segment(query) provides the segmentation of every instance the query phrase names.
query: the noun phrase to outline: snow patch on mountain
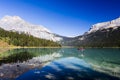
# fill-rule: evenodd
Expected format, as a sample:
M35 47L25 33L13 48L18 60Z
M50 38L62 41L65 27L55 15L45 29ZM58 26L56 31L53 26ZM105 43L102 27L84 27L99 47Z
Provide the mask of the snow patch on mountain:
M120 26L120 17L116 19L111 21L99 23L93 25L87 33L90 34L88 33L96 32L98 30L106 29L111 28L115 29Z
M0 27L8 31L16 31L20 33L23 32L27 34L32 35L35 37L36 37L49 40L58 41L62 40L62 38L60 37L55 36L55 34L51 33L48 29L41 25L36 25L29 23L25 21L21 18L18 16L7 16L3 17L0 21Z

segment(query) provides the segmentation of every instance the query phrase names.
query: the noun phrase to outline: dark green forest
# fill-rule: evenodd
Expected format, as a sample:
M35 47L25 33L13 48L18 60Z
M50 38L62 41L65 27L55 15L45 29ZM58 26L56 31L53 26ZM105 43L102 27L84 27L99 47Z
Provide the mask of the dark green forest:
M6 42L10 45L12 45L24 47L26 46L27 47L60 47L61 45L55 42L48 40L37 38L30 35L24 33L20 33L11 31L7 31L1 28L0 29L0 40L2 40Z

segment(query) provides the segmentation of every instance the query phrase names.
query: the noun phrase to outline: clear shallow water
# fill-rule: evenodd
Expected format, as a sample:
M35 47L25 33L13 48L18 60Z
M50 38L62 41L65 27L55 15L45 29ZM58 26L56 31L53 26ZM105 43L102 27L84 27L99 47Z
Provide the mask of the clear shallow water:
M29 59L29 63L27 64L31 63L35 64L39 62L42 62L47 63L45 66L40 69L36 68L36 69L29 70L29 71L19 76L16 80L120 80L120 49L116 49L108 48L102 49L98 48L92 49L85 49L84 51L80 51L75 48L65 48L59 49L61 48L57 48L51 49L53 48L46 49L42 48L44 49L34 48L36 49L19 49L11 50L5 53L8 56L5 62L5 60L0 61L2 63L11 63L19 61L19 62L28 61ZM14 57L9 57L8 54L13 55L11 56L15 55ZM17 58L16 60L16 57L21 57L19 56L27 56L25 57ZM16 55L14 54L18 54Z

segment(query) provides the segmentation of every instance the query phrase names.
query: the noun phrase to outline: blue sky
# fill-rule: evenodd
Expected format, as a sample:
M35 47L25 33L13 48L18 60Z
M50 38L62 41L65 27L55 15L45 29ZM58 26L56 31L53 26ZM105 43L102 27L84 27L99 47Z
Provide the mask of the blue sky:
M28 22L35 24L42 25L43 25L47 28L54 33L55 33L66 36L75 36L80 35L89 30L90 27L94 24L100 22L108 21L116 18L120 16L120 0L0 0L0 18L1 18L6 15L15 16L19 16Z

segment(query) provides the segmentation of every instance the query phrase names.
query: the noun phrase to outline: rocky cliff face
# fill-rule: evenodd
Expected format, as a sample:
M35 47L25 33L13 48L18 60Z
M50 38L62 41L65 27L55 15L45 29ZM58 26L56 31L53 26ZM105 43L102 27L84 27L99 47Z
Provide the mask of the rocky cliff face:
M89 34L90 33L97 32L95 31L106 29L112 28L115 29L119 27L120 25L120 18L118 18L116 19L111 21L99 23L93 25L87 33Z
M50 40L54 41L58 41L62 40L62 37L58 37L54 34L48 30L48 29L41 25L36 25L29 23L25 21L21 18L18 16L7 16L3 17L0 21L0 27L8 31L13 31L21 33L25 33L33 36L39 38Z
M89 31L80 36L75 37L74 40L68 41L67 40L67 45L70 45L68 44L76 46L92 47L120 47L120 35L119 37L120 33L120 18L117 18L117 19L110 21L106 22L98 23L92 26Z

